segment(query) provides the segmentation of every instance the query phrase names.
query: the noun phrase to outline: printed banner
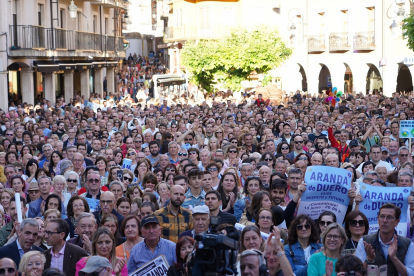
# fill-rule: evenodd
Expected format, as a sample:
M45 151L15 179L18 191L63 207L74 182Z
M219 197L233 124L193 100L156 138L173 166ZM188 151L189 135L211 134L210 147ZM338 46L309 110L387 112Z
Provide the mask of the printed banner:
M360 193L364 200L360 204L360 211L364 213L368 219L369 225L369 235L377 232L379 228L377 217L381 206L387 203L392 203L397 206L400 207L401 211L400 222L396 228L398 235L406 236L407 232L407 220L408 202L408 198L411 192L409 188L405 187L381 187L373 186L366 184L362 183L360 189Z
M401 122L400 120L399 137L400 138L414 138L414 120L402 120Z
M143 276L152 275L163 276L167 275L168 270L169 266L167 260L166 260L164 255L159 255L158 257L149 262L145 264L135 271L132 273L128 275L131 276Z
M305 182L307 185L307 190L302 195L298 210L298 214L305 214L316 220L323 211L330 211L336 214L338 224L342 224L348 207L349 202L348 191L351 187L352 179L352 174L350 171L343 169L324 166L312 166L307 169L305 176Z

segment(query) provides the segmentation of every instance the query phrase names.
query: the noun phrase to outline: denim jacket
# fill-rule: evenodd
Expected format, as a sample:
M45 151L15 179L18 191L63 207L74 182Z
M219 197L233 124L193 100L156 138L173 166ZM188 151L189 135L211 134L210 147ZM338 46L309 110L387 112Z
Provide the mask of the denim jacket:
M296 276L306 276L307 274L307 267L308 265L305 259L305 253L298 240L295 244L292 245L286 244L284 248L285 250L285 254L291 265L293 272ZM310 244L311 248L311 255L313 254L321 248L321 245L317 243L312 243Z

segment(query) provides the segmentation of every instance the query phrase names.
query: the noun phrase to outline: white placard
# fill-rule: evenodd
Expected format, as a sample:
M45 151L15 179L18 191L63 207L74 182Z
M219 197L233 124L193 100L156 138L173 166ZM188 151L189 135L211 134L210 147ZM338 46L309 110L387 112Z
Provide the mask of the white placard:
M22 211L21 207L20 194L18 193L16 193L15 196L16 210L19 224L20 223L22 222Z

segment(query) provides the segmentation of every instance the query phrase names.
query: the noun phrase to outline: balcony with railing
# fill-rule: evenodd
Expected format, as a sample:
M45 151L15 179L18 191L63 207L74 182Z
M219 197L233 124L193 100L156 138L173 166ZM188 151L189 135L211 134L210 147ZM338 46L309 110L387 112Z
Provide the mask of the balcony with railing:
M46 28L41 26L23 25L10 25L10 55L13 57L31 56L42 57L54 56L59 57L87 56L102 57L106 55L108 57L125 57L124 38L120 37L109 36L93 33L55 28Z
M308 52L311 53L321 53L326 51L325 40L325 36L324 34L322 35L312 35L308 36Z
M376 47L375 42L375 34L374 30L369 32L356 32L353 39L354 46L354 50L361 51L370 51L375 50Z
M343 52L348 51L352 48L349 42L349 34L346 32L339 32L337 33L331 33L329 37L329 51L332 52Z

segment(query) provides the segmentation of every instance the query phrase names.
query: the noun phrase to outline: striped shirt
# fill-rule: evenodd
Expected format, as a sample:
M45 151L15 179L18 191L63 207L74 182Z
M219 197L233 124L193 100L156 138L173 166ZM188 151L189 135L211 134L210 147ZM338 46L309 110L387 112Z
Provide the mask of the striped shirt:
M159 222L162 229L162 237L171 241L177 243L179 237L181 233L188 230L193 229L192 216L190 211L182 207L179 208L177 215L172 214L169 205L155 212L154 215L158 217Z

